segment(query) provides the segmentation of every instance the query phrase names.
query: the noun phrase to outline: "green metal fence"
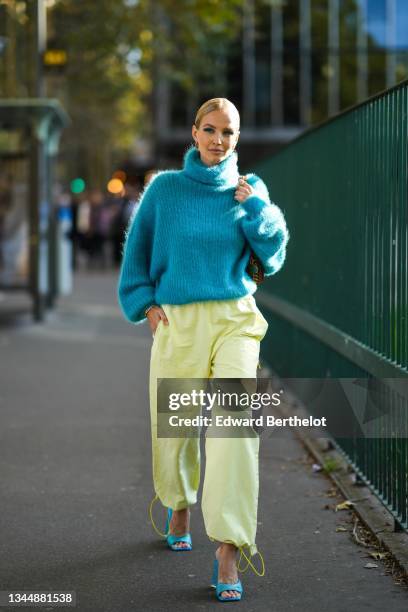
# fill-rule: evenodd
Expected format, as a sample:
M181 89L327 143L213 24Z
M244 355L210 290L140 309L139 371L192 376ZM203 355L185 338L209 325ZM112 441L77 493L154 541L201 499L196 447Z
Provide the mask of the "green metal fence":
M373 379L395 379L408 376L408 205L407 200L408 164L408 80L306 132L254 170L268 183L271 197L285 212L291 236L285 267L279 274L267 280L257 295L257 299L269 321L269 331L263 343L264 357L281 377L355 377ZM396 526L408 527L407 479L408 475L408 439L398 435L402 427L407 431L407 403L392 389L388 399L392 412L390 431L374 433L371 438L336 438L335 442L361 476L393 514Z

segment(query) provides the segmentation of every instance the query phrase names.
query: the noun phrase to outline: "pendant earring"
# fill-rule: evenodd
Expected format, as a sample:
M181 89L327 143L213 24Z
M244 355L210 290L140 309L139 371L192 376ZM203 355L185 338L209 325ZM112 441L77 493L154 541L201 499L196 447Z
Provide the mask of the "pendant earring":
M198 143L195 139L195 147L198 148Z

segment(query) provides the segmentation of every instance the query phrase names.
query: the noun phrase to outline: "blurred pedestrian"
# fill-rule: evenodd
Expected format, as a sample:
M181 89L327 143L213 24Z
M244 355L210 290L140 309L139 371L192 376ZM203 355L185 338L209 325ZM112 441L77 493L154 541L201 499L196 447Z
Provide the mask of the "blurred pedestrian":
M90 212L91 206L89 201L87 192L83 192L75 199L76 207L76 233L78 250L77 248L77 261L81 262L84 255L88 263L89 258L90 242Z
M93 267L106 268L106 257L105 246L109 236L112 214L111 209L105 199L103 192L99 189L91 189L89 196L89 202L90 206L89 215L89 227L87 235L89 262L89 267Z
M115 209L112 218L111 232L112 252L113 266L119 266L121 262L125 232L134 209L137 207L141 192L141 184L140 179L132 178L132 180L127 181L124 186L125 192L123 196L113 205Z
M58 221L60 224L62 217L66 220L69 219L68 224L70 224L70 229L63 238L68 238L71 242L71 267L75 270L77 266L77 257L79 245L77 226L77 215L78 211L76 198L70 191L61 189L56 199L58 216Z
M0 283L20 285L21 281L27 282L28 274L28 253L29 255L27 204L27 186L25 182L18 180L10 173L0 172Z

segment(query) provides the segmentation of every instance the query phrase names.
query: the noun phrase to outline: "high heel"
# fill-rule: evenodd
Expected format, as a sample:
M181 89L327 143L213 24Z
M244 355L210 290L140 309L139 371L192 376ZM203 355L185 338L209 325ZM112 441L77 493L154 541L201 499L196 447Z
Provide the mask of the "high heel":
M169 533L170 522L172 515L172 509L170 508L167 509L167 518L164 533L161 532L157 527L153 518L153 507L155 503L159 499L157 493L152 500L149 507L149 515L152 526L156 533L161 537L165 538L169 547L175 551L192 551L192 542L190 533L188 533L183 536L177 536ZM178 542L185 542L189 545L186 547L178 547L173 545Z
M167 518L165 528L165 535L168 546L174 551L192 551L192 542L190 532L182 536L178 536L168 533L169 531L170 522L172 515L172 509L168 507L167 512ZM174 545L179 542L184 542L188 544L187 548Z
M224 583L218 582L218 574L219 564L217 559L214 559L213 573L211 581L211 586L216 589L216 595L218 600L223 602L230 601L237 601L241 600L243 593L243 588L242 584L240 580L237 582L232 584L228 583ZM226 591L236 591L240 594L232 597L222 597L222 593Z

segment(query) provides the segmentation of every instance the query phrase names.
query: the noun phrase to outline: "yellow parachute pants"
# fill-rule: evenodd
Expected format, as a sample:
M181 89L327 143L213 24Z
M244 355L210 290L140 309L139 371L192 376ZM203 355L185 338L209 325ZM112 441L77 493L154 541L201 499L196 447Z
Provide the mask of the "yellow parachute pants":
M238 299L205 301L181 305L161 305L169 321L168 327L160 321L156 330L152 347L150 367L150 398L154 489L163 506L179 510L196 503L200 479L200 437L167 438L157 437L157 378L255 378L259 361L260 342L268 330L268 324L258 309L253 295L248 295ZM210 437L207 429L205 442L206 464L202 500L202 510L206 532L209 537L221 542L229 542L238 546L249 545L251 556L257 552L255 541L256 535L259 480L258 468L259 436L245 437Z

